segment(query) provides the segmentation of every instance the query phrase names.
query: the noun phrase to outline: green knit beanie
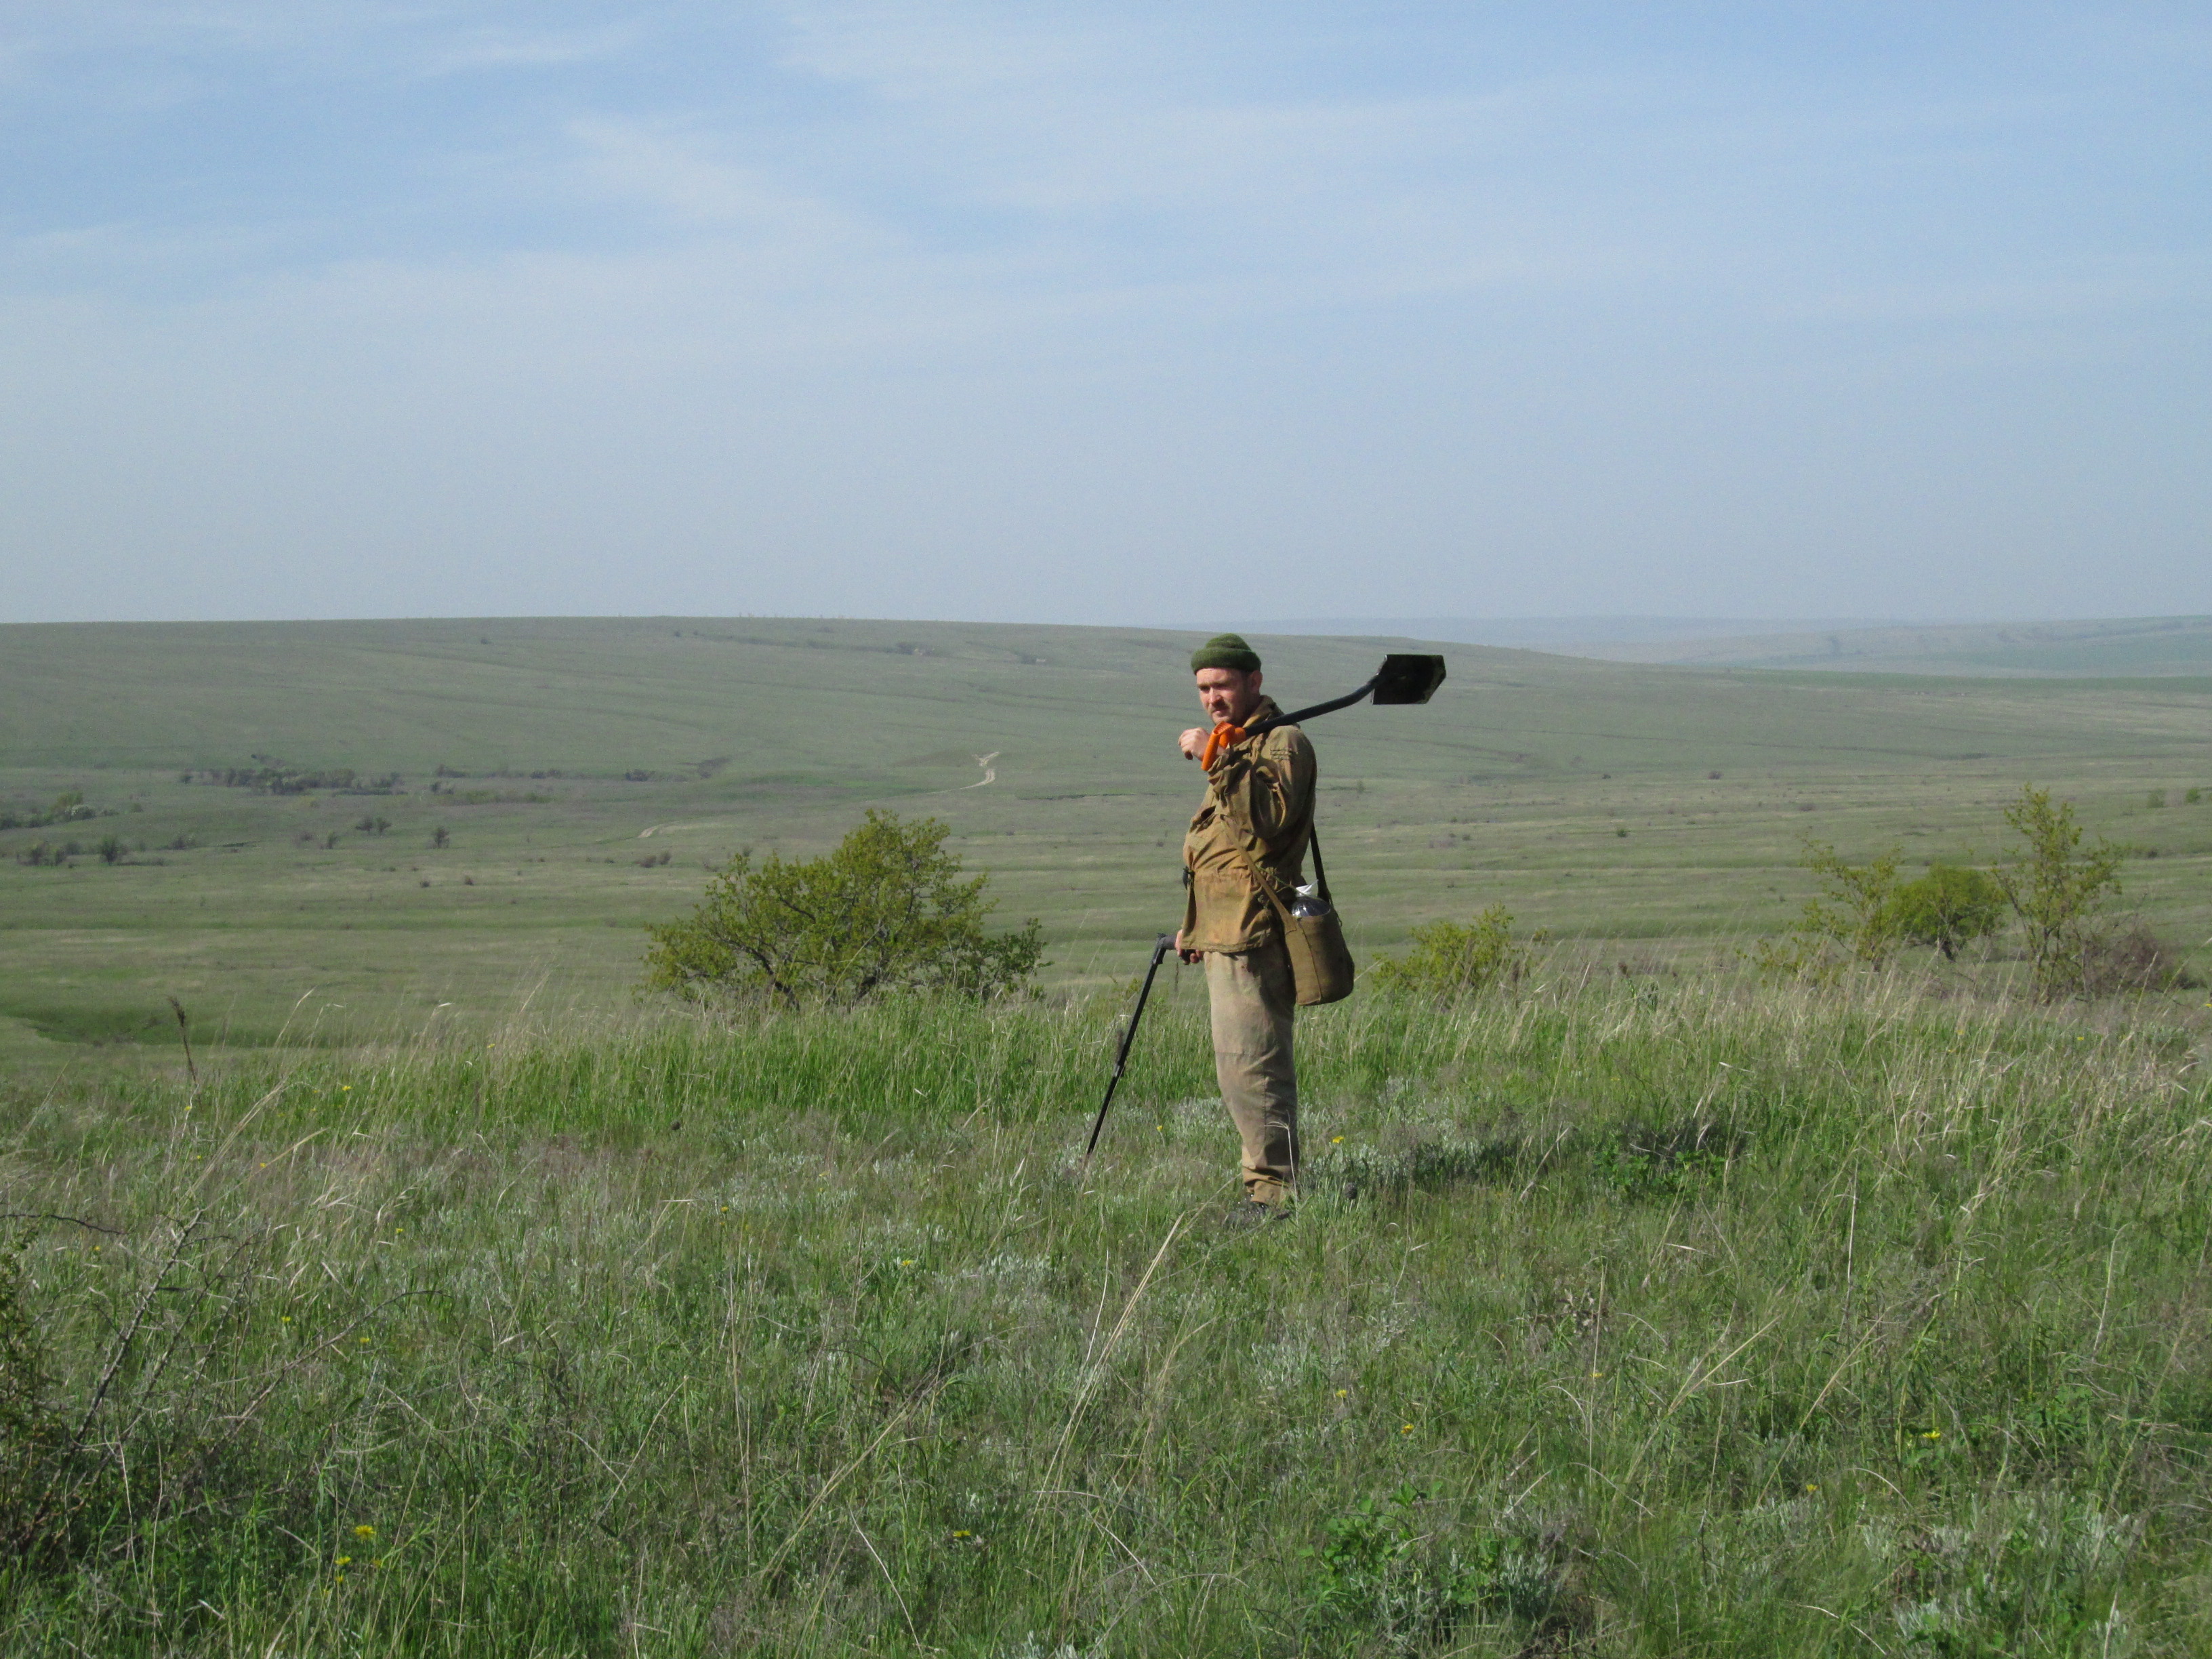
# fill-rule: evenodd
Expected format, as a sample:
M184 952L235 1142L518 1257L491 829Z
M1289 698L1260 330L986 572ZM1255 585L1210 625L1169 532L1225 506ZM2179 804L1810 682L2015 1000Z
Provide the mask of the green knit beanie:
M1249 673L1258 671L1262 667L1260 657L1240 635L1232 632L1215 635L1193 653L1190 663L1193 673L1208 668L1229 668Z

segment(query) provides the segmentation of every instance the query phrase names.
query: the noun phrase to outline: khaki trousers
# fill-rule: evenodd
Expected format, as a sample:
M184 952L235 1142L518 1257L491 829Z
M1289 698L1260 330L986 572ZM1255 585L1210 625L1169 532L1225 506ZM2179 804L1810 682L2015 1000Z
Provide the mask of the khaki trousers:
M1294 982L1287 953L1279 940L1249 953L1206 952L1205 959L1218 1080L1224 1103L1242 1139L1243 1178L1249 1198L1265 1204L1280 1201L1294 1189L1298 1158L1296 1082L1292 1054Z

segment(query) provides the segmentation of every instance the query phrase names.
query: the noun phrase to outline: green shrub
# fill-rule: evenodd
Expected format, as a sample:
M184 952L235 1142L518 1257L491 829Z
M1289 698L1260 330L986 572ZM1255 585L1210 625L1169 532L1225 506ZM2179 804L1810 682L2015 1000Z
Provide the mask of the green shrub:
M1995 872L1995 878L2027 928L2032 981L2038 994L2048 999L2086 990L2094 915L2107 897L2120 893L2121 849L2102 837L2087 848L2070 802L2051 803L2049 792L2030 786L2005 813L2006 823L2025 841Z
M647 987L697 1002L768 1000L794 1009L808 1002L848 1006L883 992L904 991L987 997L1014 991L1030 979L1042 961L1042 926L1034 917L1016 933L993 937L983 930L994 902L985 896L988 875L961 880L961 861L943 849L949 826L932 817L908 822L872 808L834 852L811 861L787 861L772 854L757 866L749 853L741 854L709 883L706 897L690 918L650 927Z
M1449 997L1477 994L1495 987L1516 985L1528 973L1532 957L1531 945L1543 942L1541 932L1523 943L1511 936L1512 915L1501 905L1492 904L1468 923L1442 921L1411 930L1414 949L1402 958L1380 960L1370 971L1370 981L1376 989Z
M1802 866L1822 879L1821 896L1806 902L1796 921L1781 940L1762 943L1752 954L1759 969L1773 976L1823 981L1832 980L1847 965L1880 969L1887 963L1902 938L1896 906L1900 848L1892 848L1861 866L1844 862L1832 846L1806 838Z
M1449 1638L1461 1625L1486 1615L1536 1626L1548 1633L1563 1601L1560 1575L1549 1551L1538 1540L1486 1534L1473 1540L1466 1553L1440 1547L1424 1517L1422 1495L1412 1486L1401 1486L1383 1499L1367 1498L1324 1523L1324 1542L1315 1551L1314 1620L1328 1634L1376 1639L1386 1653L1420 1652Z
M1892 900L1892 921L1900 936L1914 943L1937 947L1947 960L1954 960L1960 947L1995 933L2002 925L2008 908L2003 887L1982 870L1936 864L1924 876L1899 886Z

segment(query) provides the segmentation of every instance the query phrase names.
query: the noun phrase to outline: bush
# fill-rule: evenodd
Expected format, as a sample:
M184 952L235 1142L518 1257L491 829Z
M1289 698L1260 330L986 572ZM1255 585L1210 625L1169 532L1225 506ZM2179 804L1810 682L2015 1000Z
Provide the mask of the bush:
M2051 803L2049 792L2028 785L2005 814L2006 822L2025 841L1994 873L2009 903L2026 926L2033 984L2038 994L2050 999L2088 989L2086 975L2096 912L2106 897L2120 893L2121 849L2102 837L2087 848L2070 802Z
M1475 1538L1467 1556L1440 1547L1423 1514L1423 1496L1412 1486L1401 1486L1382 1501L1370 1497L1325 1522L1323 1544L1314 1552L1314 1620L1321 1633L1375 1643L1387 1654L1430 1650L1464 1625L1486 1614L1535 1628L1541 1637L1562 1638L1570 1621L1560 1616L1565 1599L1553 1547L1545 1540L1485 1534Z
M1936 864L1923 877L1899 886L1892 901L1891 919L1898 933L1906 940L1938 948L1947 960L1954 960L1960 947L1995 933L2002 926L2008 908L2004 889L1984 871Z
M1757 946L1753 957L1762 970L1776 976L1824 981L1833 979L1843 967L1853 964L1876 969L1885 966L1903 937L1897 905L1899 849L1893 847L1862 866L1845 863L1832 846L1808 838L1804 842L1803 866L1822 878L1822 896L1807 902L1784 939Z
M907 991L988 997L1013 991L1032 977L1042 959L1042 927L1035 917L1016 933L994 937L983 931L994 902L985 898L988 875L961 880L962 864L942 848L950 828L933 817L908 822L873 808L834 852L817 860L791 863L773 854L758 865L743 852L711 881L702 905L686 920L650 927L647 987L695 1001L772 1000L793 1009L809 1002L848 1006L885 991Z
M1406 992L1449 998L1480 994L1498 985L1516 985L1529 972L1532 945L1541 943L1545 936L1540 932L1525 944L1512 939L1512 915L1501 905L1492 904L1468 923L1443 921L1411 930L1414 948L1406 957L1380 961L1370 972L1371 981L1378 990Z
M2116 932L2088 935L2082 942L2080 970L2081 988L2086 994L2096 995L2196 988L2203 982L2187 971L2185 962L2155 935L2147 923L2139 921Z

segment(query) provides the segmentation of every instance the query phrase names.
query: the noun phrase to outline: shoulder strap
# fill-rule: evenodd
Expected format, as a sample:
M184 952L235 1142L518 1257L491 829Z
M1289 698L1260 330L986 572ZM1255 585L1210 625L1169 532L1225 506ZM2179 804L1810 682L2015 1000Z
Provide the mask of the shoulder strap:
M1246 863L1264 896L1279 912L1287 915L1289 904L1280 891L1278 879L1255 859L1241 836L1233 843L1239 856ZM1309 824L1309 848L1313 853L1318 895L1324 902L1333 904L1322 864L1316 828Z
M1274 908L1287 918L1289 902L1279 891L1279 884L1251 854L1241 833L1234 843L1237 851L1254 876L1261 891ZM1322 863L1316 825L1309 816L1309 847L1313 855L1318 893L1324 902L1333 903Z

